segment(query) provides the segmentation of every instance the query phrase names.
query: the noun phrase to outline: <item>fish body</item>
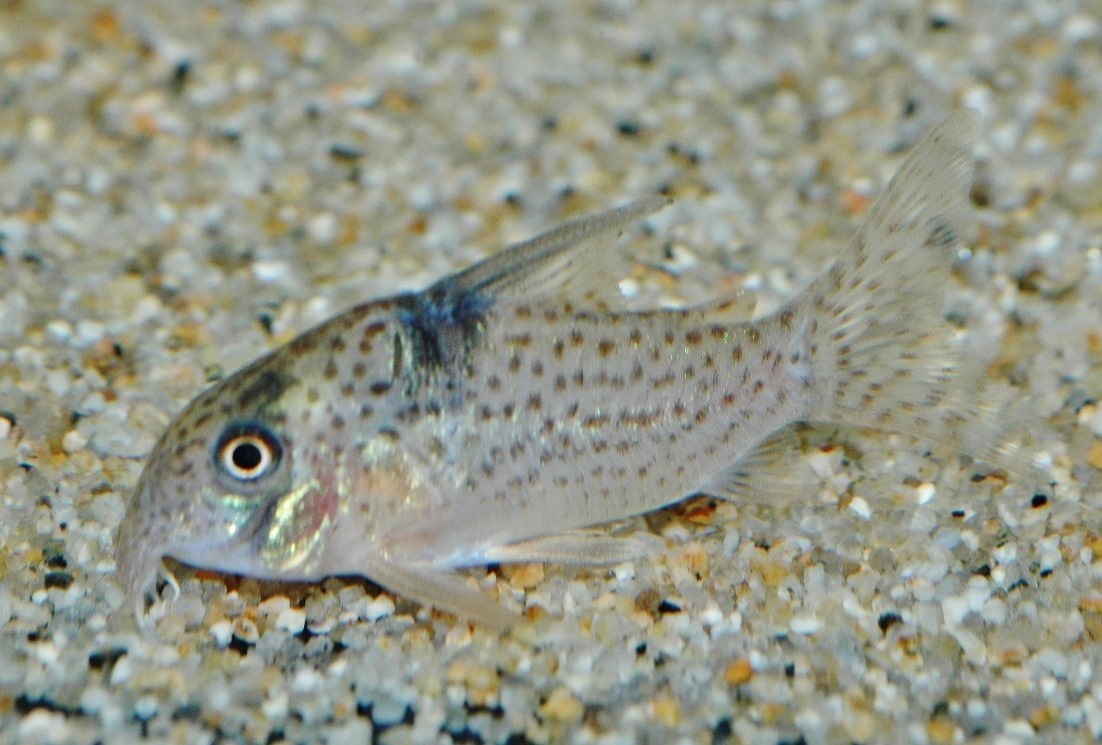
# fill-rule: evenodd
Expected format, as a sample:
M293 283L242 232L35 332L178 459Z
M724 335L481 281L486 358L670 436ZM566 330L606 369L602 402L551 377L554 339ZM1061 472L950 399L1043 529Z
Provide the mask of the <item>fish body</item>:
M986 418L942 316L943 288L967 206L976 115L959 111L927 136L900 169L841 258L793 300L770 316L751 322L739 297L681 310L628 311L601 288L616 285L601 267L600 241L666 204L649 198L603 214L575 220L415 293L369 302L318 326L202 393L168 428L149 459L120 530L117 557L121 575L135 599L148 592L166 554L198 566L268 578L311 580L334 574L362 574L396 592L487 623L508 624L507 613L461 580L460 567L507 561L611 562L645 554L653 542L643 537L618 538L581 529L649 511L700 491L735 500L749 491L792 491L788 485L755 479L755 465L784 449L794 422L831 421L879 427L962 445Z

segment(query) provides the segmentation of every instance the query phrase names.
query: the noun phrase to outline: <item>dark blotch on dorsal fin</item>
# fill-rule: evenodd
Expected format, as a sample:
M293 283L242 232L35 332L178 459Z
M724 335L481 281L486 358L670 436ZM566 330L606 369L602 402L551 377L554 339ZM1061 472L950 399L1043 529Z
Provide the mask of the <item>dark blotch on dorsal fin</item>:
M419 293L404 296L398 299L397 315L401 326L395 337L392 369L395 382L403 385L406 394L411 395L430 379L440 381L446 390L457 390L460 380L469 367L471 354L482 331L485 311L489 305L489 299L474 292L456 292L456 288L444 280Z

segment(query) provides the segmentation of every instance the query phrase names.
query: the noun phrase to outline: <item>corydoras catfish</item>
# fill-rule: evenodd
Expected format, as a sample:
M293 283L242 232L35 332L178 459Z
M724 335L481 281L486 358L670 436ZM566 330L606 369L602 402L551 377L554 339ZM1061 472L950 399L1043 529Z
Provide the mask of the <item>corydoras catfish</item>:
M456 572L464 567L506 562L611 563L639 557L653 547L654 536L617 537L590 527L647 512L700 492L732 500L786 486L755 476L757 465L784 452L796 422L841 422L917 435L982 456L1000 454L975 433L994 430L943 316L944 289L967 209L977 116L961 110L930 132L906 159L838 260L796 297L772 314L753 321L737 296L685 309L631 311L619 306L601 286L615 287L601 246L627 225L664 206L667 199L650 198L564 224L415 292L365 303L313 328L199 395L169 426L147 462L118 535L117 562L122 580L138 604L153 587L165 555L196 566L263 578L317 580L329 575L360 574L401 595L483 622L504 626L516 617Z

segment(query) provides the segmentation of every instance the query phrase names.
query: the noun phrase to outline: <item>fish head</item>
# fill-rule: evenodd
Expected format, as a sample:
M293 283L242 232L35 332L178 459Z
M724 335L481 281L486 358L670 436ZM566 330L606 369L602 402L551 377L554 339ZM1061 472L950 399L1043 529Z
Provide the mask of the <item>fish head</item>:
M311 560L317 555L336 516L338 496L334 487L334 448L323 438L312 437L309 431L292 431L287 422L298 421L306 402L294 376L283 371L278 356L267 358L226 379L194 400L166 429L147 461L117 534L116 561L120 579L139 610L162 569L161 561L166 555L197 567L264 578L303 579L311 577Z

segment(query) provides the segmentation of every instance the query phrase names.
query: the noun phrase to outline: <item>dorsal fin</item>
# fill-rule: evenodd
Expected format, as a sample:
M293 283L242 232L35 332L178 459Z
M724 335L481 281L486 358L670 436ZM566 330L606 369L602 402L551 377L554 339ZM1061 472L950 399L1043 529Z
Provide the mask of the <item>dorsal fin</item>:
M592 243L668 205L672 200L665 197L648 197L610 210L573 219L535 237L514 245L454 275L445 278L428 290L429 294L451 298L478 296L494 301L511 299L536 300L547 297L585 299L601 304L619 295L617 283L609 270L610 251L594 247Z

